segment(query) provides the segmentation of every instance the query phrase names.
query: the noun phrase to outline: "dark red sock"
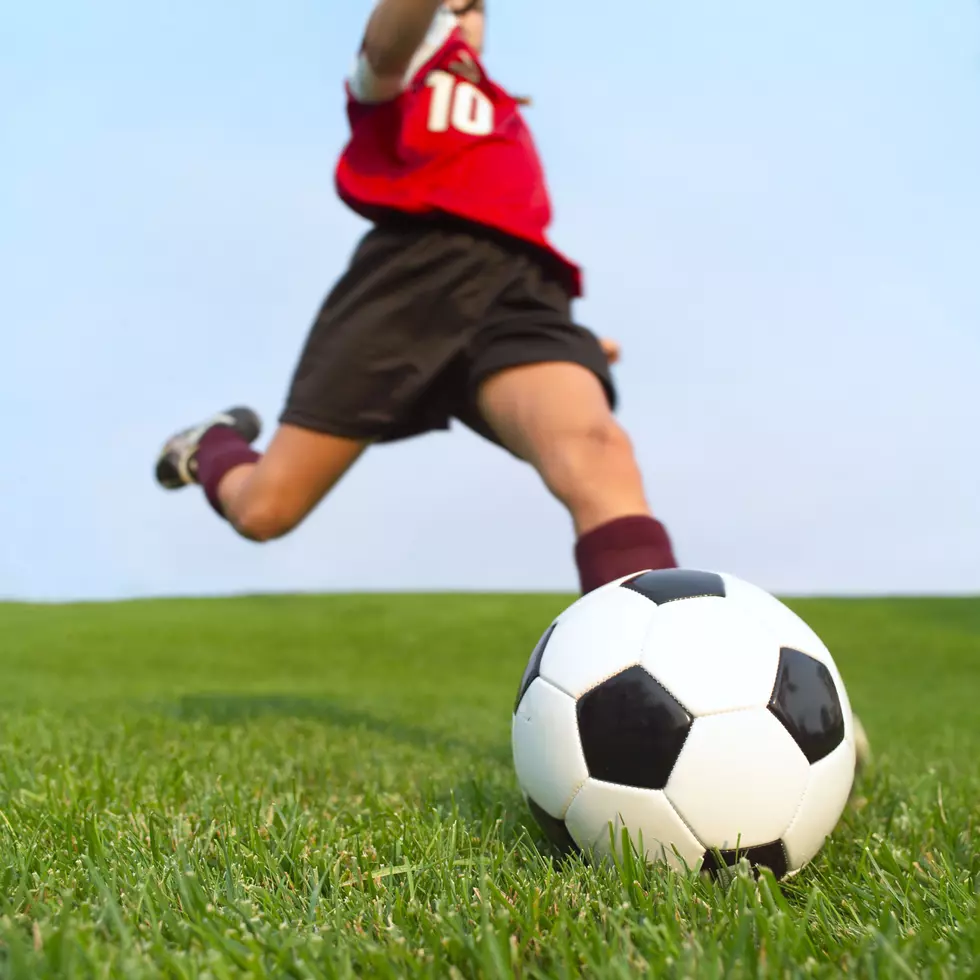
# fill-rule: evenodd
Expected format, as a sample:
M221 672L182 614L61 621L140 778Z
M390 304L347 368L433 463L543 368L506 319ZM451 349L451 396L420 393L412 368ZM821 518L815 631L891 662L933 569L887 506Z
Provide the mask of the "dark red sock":
M196 455L196 475L209 503L220 516L225 517L218 494L218 488L221 481L229 471L241 465L257 462L261 457L234 428L226 426L214 426L205 433L200 442Z
M610 582L635 572L677 567L668 533L660 522L649 516L630 516L611 521L583 535L576 544L575 554L583 595Z

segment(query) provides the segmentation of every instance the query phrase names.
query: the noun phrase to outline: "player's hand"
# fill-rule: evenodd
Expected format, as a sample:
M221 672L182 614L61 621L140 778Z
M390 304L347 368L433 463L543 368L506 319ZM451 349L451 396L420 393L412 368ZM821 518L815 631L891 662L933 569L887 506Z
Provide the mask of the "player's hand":
M621 347L619 343L608 338L602 338L600 341L601 348L607 360L610 365L616 364L621 359Z

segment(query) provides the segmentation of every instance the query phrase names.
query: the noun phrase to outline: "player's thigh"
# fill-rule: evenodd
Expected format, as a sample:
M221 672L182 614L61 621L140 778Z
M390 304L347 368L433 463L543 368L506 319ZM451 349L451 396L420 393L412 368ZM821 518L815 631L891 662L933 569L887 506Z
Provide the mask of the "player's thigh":
M535 466L553 489L561 494L568 490L563 484L569 481L581 481L585 470L596 470L621 458L632 460L632 450L628 438L613 415L607 389L593 371L579 363L556 361L516 366L493 374L480 385L477 398L481 417L506 449Z
M601 436L616 428L613 415L617 395L609 364L597 336L573 322L567 293L530 263L492 313L497 317L485 326L467 348L468 394L457 416L473 429L536 465L541 453L554 448L556 439L586 434Z
M572 435L580 435L605 427L612 418L606 391L590 369L574 363L556 361L522 365L500 370L483 381L478 388L477 403L480 415L507 449L524 459L531 461L557 442Z
M280 424L267 449L242 490L240 499L236 500L234 509L244 523L266 525L280 534L301 522L337 484L368 446L369 442L315 431L290 424Z

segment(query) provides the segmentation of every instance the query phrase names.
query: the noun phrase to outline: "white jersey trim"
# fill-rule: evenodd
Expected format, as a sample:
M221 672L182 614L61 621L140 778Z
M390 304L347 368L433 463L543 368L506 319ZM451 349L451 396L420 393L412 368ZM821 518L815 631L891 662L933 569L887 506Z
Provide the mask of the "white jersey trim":
M377 75L363 54L359 55L347 80L352 95L358 102L371 103L384 102L398 97L408 86L419 71L445 44L456 27L456 18L446 7L440 7L426 36L416 53L402 78L382 77Z

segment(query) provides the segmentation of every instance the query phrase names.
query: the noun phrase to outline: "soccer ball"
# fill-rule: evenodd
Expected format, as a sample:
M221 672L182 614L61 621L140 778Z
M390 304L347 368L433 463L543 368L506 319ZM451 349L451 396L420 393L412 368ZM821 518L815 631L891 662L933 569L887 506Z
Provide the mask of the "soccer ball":
M624 828L634 847L649 860L715 872L743 857L755 866L766 865L777 878L796 872L815 856L843 813L855 774L855 726L846 690L830 652L809 626L774 596L733 576L694 570L647 571L604 586L575 602L552 623L534 649L520 686L513 719L512 746L518 781L538 824L557 847L599 857L621 848Z

